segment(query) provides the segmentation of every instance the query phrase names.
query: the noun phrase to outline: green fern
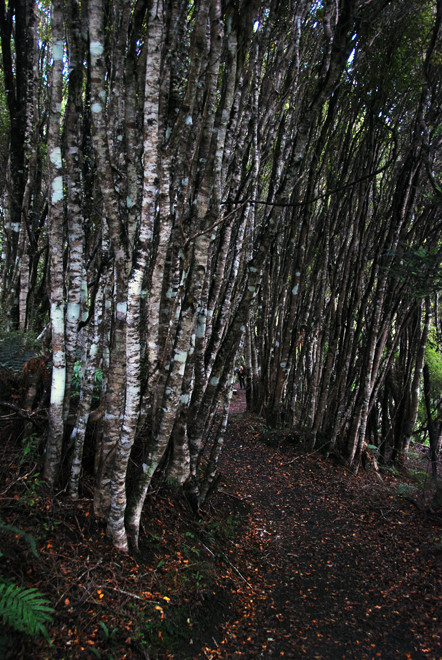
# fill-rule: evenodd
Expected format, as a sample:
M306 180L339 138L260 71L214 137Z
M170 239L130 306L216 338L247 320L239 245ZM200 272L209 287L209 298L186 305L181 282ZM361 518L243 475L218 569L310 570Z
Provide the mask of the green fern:
M416 488L410 485L401 483L396 486L396 490L397 494L401 497L406 497L410 496L415 493Z
M4 583L0 583L0 618L4 623L9 625L19 632L35 637L42 634L49 643L49 637L44 624L52 621L52 616L53 608L49 606L49 601L35 588L26 589L17 585Z
M424 486L426 482L428 482L430 476L427 472L420 470L412 470L411 473L412 478L416 481L419 485Z

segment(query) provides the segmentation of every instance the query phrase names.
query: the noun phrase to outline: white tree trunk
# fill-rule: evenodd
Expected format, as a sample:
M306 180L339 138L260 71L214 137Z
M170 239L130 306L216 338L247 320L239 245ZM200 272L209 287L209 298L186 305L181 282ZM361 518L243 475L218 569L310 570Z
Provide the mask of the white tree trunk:
M65 327L63 253L64 248L63 213L63 169L60 136L61 128L61 107L63 91L63 56L64 52L63 29L63 1L54 0L52 7L52 55L53 61L52 70L51 99L48 134L49 178L49 213L50 289L50 312L52 359L53 365L49 417L49 427L44 469L44 478L53 486L58 474L62 453L64 427L63 416L66 371L65 356Z

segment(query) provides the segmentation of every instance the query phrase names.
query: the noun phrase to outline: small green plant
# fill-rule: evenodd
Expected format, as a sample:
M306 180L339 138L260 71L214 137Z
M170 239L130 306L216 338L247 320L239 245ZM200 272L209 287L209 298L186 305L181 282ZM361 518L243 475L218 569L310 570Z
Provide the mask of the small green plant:
M99 621L100 629L100 633L104 643L108 648L106 651L101 651L96 648L91 646L89 650L94 656L100 659L105 658L108 660L115 660L115 656L111 649L112 645L115 641L115 637L118 631L118 627L116 627L111 630L108 627L103 621Z
M52 612L54 611L46 597L35 588L24 588L4 579L0 575L0 619L5 625L9 625L18 632L24 633L32 637L42 634L50 644L50 640L44 624L52 621ZM25 540L34 556L39 557L34 536L14 526L0 520L0 533L5 532Z
M26 481L26 491L24 499L24 503L31 507L35 504L38 498L40 489L43 484L43 480L40 478L40 474L38 472L34 474L32 479Z
M231 540L236 536L238 529L241 524L241 520L237 514L233 514L227 516L219 527L218 530L219 535L226 540Z
M102 369L98 369L95 371L94 380L94 387L98 389L101 389L103 377L103 373Z
M412 478L422 487L429 481L429 475L427 472L420 470L412 470L411 473Z
M92 402L94 407L98 406L100 401L102 390L103 373L102 369L96 369L94 376L94 387L93 391Z
M224 520L207 524L204 528L204 533L208 536L206 537L210 545L216 545L217 541L222 540L232 540L236 535L241 524L241 518L236 514L227 513Z
M43 528L44 528L46 532L53 532L56 528L58 526L61 524L61 521L51 521L49 522L44 522L43 524Z
M397 476L401 475L400 474L397 468L393 465L391 466L381 466L382 473L383 472L387 472L392 474L397 477Z
M201 589L204 586L205 582L205 578L203 574L198 570L197 570L193 573L192 574L192 578L194 583L197 588L197 589Z
M33 463L37 462L38 458L38 452L39 450L40 438L34 433L27 437L22 440L22 448L23 446L20 462L21 465L25 463Z
M105 642L108 644L114 639L116 634L118 631L118 627L114 627L111 631L103 621L100 621L99 624L101 627L101 634Z
M162 607L158 605L151 606L145 610L144 615L145 622L137 633L137 641L147 647L147 651L154 657L157 657L166 650L173 653L182 652L184 646L189 643L189 638L199 634L195 627L195 623L190 617L189 605L187 603L170 610L166 616ZM178 657L189 657L184 655Z
M54 611L46 597L35 588L26 589L12 583L10 584L4 582L0 584L0 619L6 624L18 631L26 634L32 637L36 637L41 633L49 643L50 641L45 624L52 621L52 613Z
M165 478L165 482L166 486L172 490L179 488L179 483L177 479L178 478L168 476L168 477Z
M200 552L197 548L193 547L190 546L185 543L183 543L181 547L183 552L187 557L191 557L193 555L192 554L197 556L198 557L200 556Z
M0 532L9 532L12 534L21 538L27 542L33 555L38 559L38 554L34 537L30 534L20 529L15 526L6 523L0 519ZM0 557L2 554L0 550Z
M74 364L71 380L71 396L78 398L80 393L82 378L82 364L80 360L77 360ZM94 374L94 384L93 397L92 399L94 408L99 401L101 392L103 377L103 373L102 369L97 369Z
M411 485L401 483L396 486L396 492L398 496L403 497L408 497L415 493L415 487Z

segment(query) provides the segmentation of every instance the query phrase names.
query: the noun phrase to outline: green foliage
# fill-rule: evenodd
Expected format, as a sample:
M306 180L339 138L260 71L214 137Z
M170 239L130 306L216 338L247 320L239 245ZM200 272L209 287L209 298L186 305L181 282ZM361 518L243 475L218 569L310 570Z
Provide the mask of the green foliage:
M41 634L50 643L45 624L51 622L53 609L45 596L35 588L25 588L7 580L0 576L0 620L4 625L8 625L18 632L23 633L31 637L36 637ZM34 557L39 557L34 536L14 526L0 520L0 532L8 533L26 541Z
M409 3L408 7L399 13L395 6L390 6L380 13L378 17L381 25L375 20L368 22L359 30L357 42L357 51L354 63L358 65L358 92L362 98L365 94L372 100L381 104L389 117L403 111L402 101L406 98L411 103L418 98L421 90L421 75L422 57L425 50L425 39L431 29L433 10L430 2L422 2L418 8L415 3ZM388 60L388 75L385 75L385 64Z
M381 467L382 472L385 472L393 474L395 476L399 476L399 472L395 466L393 465L391 466L381 466Z
M38 465L40 458L39 452L41 440L39 436L35 433L22 439L22 447L18 456L18 461L20 466L27 470L27 473L24 477L25 481L25 488L24 503L29 506L34 506L39 496L39 492L43 484L43 480L39 472L34 472Z
M34 537L30 534L20 529L13 525L8 524L4 522L0 518L0 532L9 532L12 534L21 538L27 542L33 555L38 559L38 554ZM0 552L0 556L2 556L1 550Z
M32 637L36 637L41 634L49 641L49 637L44 623L52 622L52 612L54 611L49 602L42 593L35 588L26 589L17 585L4 582L0 584L0 617L4 623L15 629L16 631L24 633Z
M436 349L436 345L432 343L428 343L426 348L425 357L425 361L429 369L431 389L430 392L430 399L436 399L442 391L442 354Z
M104 640L108 643L110 643L113 639L118 631L118 627L114 627L111 631L103 621L100 621L99 624L101 627L101 634Z
M205 528L204 531L207 535L209 543L216 544L217 540L226 541L230 541L235 538L241 525L241 519L239 515L235 513L228 513L223 521L208 524Z
M39 436L34 433L27 437L22 439L22 447L21 454L19 460L20 465L37 463L38 459L39 446L41 441Z
M0 340L3 342L8 342L12 344L17 344L18 347L28 350L33 350L37 353L40 348L40 343L37 339L37 335L31 331L26 331L19 329L17 330L9 328L9 319L7 311L0 307Z
M430 401L432 402L433 412L434 413L440 399L440 394L442 391L442 355L436 348L436 342L431 341L426 345L425 358L425 362L428 366L430 378ZM427 420L427 415L424 401L423 388L422 388L419 405L418 416L418 427L422 428L426 428ZM425 440L425 432L420 438L421 442Z
M408 249L404 247L388 254L396 257L395 262L391 268L391 272L394 277L406 283L411 293L414 297L421 298L436 292L442 289L442 254L441 249L437 247L430 249L420 246L421 247Z
M74 364L71 383L72 387L72 394L79 394L80 390L81 382L81 361L76 361Z
M102 369L97 369L94 376L94 380L95 396L101 389L103 377L103 373Z
M396 492L399 497L408 497L415 493L415 487L409 484L408 484L401 483L396 486Z
M35 334L31 332L26 332L19 330L11 330L8 325L7 316L0 308L0 365L17 373L22 371L24 364L31 358L40 354L41 348L40 343L37 342Z
M78 398L80 393L82 377L82 368L81 361L79 360L74 363L71 381L71 395L76 398ZM103 373L102 369L96 369L94 376L94 386L92 400L93 404L97 404L100 399L102 384L103 377Z
M165 485L172 490L174 490L179 489L180 485L178 480L174 477L168 476L165 479Z
M420 470L412 470L411 475L414 480L418 483L420 487L424 487L425 485L429 480L429 475L427 472Z
M192 554L197 556L198 558L200 554L200 551L196 548L192 546L190 546L185 543L184 542L181 546L183 552L188 558L192 557Z
M49 533L53 533L60 524L61 526L61 521L47 521L42 523L42 525L45 531Z
M39 496L39 492L44 482L41 477L39 471L33 475L34 476L26 481L26 492L24 500L24 503L31 507L35 505L37 500Z

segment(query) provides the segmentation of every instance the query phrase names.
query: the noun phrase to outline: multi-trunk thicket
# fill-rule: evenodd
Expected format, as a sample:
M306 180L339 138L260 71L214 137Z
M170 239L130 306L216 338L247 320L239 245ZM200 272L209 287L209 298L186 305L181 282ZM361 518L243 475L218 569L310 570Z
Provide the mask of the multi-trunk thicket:
M415 426L426 343L431 324L433 299L440 285L441 242L441 192L433 174L440 171L440 77L437 72L440 55L440 2L437 15L425 11L417 15L412 4L386 3L382 14L373 13L369 22L359 22L346 71L309 132L309 147L303 162L303 172L292 192L282 229L263 272L257 304L247 338L252 404L273 423L300 424L308 430L312 449L318 441L341 454L357 469L367 443L378 447L384 457L402 460Z
M239 351L248 365L248 403L273 423L301 424L310 431L311 445L325 440L357 469L368 441L402 457L414 427L440 251L440 184L437 179L440 150L440 3L398 0L274 1L87 0L43 4L27 0L0 5L3 69L1 113L9 139L9 157L2 160L1 301L8 326L45 332L51 351L52 378L44 473L50 485L61 481L73 498L78 497L85 460L96 467L95 514L106 520L114 545L123 550L137 545L141 512L153 476L158 469L185 489L195 508L206 496L214 480L225 429L233 370ZM78 396L72 397L73 376L82 364ZM103 373L98 403L94 385L97 372ZM86 433L92 412L96 426L94 434Z

